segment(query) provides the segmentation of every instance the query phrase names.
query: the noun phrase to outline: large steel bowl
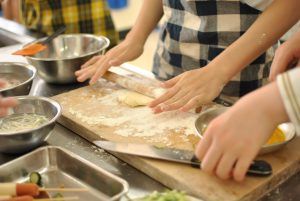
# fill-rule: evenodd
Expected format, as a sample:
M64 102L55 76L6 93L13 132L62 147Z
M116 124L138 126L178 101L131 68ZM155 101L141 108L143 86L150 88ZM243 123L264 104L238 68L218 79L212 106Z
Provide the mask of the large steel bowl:
M15 96L28 95L30 91L34 77L36 76L36 69L32 66L28 64L24 63L10 62L0 62L0 79L3 80L8 83L12 82L12 81L16 83L12 84L9 84L3 88L0 89L0 94L3 96Z
M61 114L61 108L59 104L55 101L51 99L43 97L25 96L16 97L19 103L17 107L13 108L9 115L15 114L32 113L42 115L44 115L50 120L45 123L37 127L30 130L26 130L17 132L0 132L0 152L7 153L20 153L28 151L42 144L49 135L54 127L56 121ZM2 117L0 121L1 122L5 117Z
M48 46L48 48L43 51L32 56L27 56L27 61L38 69L38 73L40 77L49 83L59 84L63 84L72 83L76 82L75 71L79 70L81 65L87 61L94 56L99 54L103 54L105 50L109 45L109 40L105 37L101 36L97 36L90 34L67 34L65 35L61 35L54 39Z
M285 136L285 141L278 143L271 144L267 144L263 145L259 152L260 155L270 153L278 150L285 146L288 143L295 138L296 134L294 126L290 123L283 123L278 126L283 132ZM223 113L228 109L228 107L224 107L222 108L210 109L200 114L198 118L196 119L195 124L197 134L202 138L204 134L204 132L209 124L214 118Z

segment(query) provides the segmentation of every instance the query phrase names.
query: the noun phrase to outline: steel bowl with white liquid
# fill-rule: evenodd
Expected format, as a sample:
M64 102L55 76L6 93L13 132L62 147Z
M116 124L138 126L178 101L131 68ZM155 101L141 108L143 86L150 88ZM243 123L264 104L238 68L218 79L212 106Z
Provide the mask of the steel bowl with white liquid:
M16 96L17 102L18 100L18 105L10 110L8 115L4 117L0 118L0 152L7 153L20 153L28 151L42 144L50 134L55 125L56 120L60 117L61 113L61 106L55 101L49 98L44 97L28 96ZM43 123L37 124L33 124L34 126L30 127L28 121L24 120L25 121L16 125L21 125L25 124L23 128L19 126L14 126L17 124L11 119L16 117L22 120L23 116L21 115L38 115L45 118L44 119ZM12 126L8 126L9 123Z

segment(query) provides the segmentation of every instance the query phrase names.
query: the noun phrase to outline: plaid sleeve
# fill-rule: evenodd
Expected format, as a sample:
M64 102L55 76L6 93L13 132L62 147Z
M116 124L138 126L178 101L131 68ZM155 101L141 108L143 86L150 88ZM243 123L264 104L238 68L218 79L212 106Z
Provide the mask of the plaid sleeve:
M105 36L109 38L111 46L118 44L118 34L115 28L108 5L106 0L70 0L66 1L60 0L22 0L22 4L21 9L22 13L23 23L26 27L45 34L49 35L62 26L66 26L65 34L76 33L88 33Z
M282 74L277 77L277 81L280 93L286 110L290 120L294 125L296 129L297 134L300 135L300 78L300 67L298 67L294 69Z
M241 0L242 3L248 4L248 5L261 11L263 11L274 1L272 0Z

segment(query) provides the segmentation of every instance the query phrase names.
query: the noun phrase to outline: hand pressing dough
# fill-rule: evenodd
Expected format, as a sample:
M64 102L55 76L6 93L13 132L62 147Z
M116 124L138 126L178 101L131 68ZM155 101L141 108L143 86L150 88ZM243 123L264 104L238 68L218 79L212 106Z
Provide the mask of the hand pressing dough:
M129 91L125 91L118 97L118 101L121 103L131 107L144 106L151 102L153 99L149 97L136 92Z

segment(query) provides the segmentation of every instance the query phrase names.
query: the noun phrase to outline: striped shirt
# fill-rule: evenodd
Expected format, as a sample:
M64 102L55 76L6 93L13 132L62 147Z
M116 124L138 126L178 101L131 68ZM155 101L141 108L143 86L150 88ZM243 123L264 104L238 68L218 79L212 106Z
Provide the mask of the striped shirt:
M65 33L89 33L108 37L111 43L111 46L116 45L118 41L118 36L114 26L106 0L21 0L21 16L22 22L27 28L49 35L62 26L66 26L66 30Z
M244 1L234 0L163 0L163 8L164 10L163 23L161 30L160 39L154 59L153 68L153 72L158 79L165 80L169 79L182 73L189 70L200 68L205 66L223 51L227 47L240 37L255 21L262 11L257 8L250 6L250 3L257 6L261 9L267 7L267 5L262 5L255 1ZM265 53L260 56L248 66L239 73L233 77L231 81L226 84L221 93L221 97L228 97L235 100L239 97L251 91L256 89L266 83L272 59L276 48L272 47Z
M278 85L279 89L285 108L290 120L294 125L296 129L297 134L300 135L300 78L299 80L300 74L300 66L278 76L276 81Z

